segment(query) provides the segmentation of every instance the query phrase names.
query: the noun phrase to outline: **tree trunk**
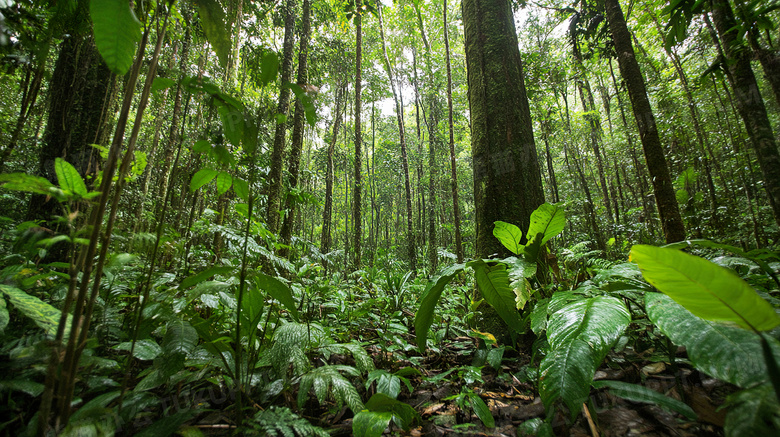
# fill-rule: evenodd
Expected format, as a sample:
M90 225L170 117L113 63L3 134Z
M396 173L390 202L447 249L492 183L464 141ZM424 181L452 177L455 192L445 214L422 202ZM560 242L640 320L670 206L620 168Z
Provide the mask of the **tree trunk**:
M299 180L299 169L304 137L304 120L305 116L302 101L296 100L293 124L292 142L288 166L290 174L289 185L291 189L297 188ZM310 32L310 0L303 0L302 26L299 53L297 84L303 88L308 83L307 60ZM285 216L281 231L281 240L284 246L279 253L283 256L288 256L288 247L291 241L293 219L297 210L295 200L288 195L285 202L285 208L288 212Z
M643 145L646 162L653 181L654 192L665 237L667 243L685 240L685 230L680 214L674 190L655 121L647 94L643 77L635 57L630 35L621 9L618 0L606 0L606 11L610 29L617 54L621 74L626 84Z
M409 177L409 169L403 117L403 108L400 102L398 93L396 90L392 69L387 52L384 33L381 9L381 4L377 4L377 8L380 30L380 35L382 43L385 67L387 72L394 98L396 109L396 116L398 126L405 186L407 221L407 240L408 254L410 262L410 269L416 271L416 251L413 222L412 203L411 187Z
M271 156L271 163L268 178L268 187L266 212L267 229L273 233L278 232L280 215L280 200L282 189L282 170L283 164L287 123L286 122L277 122L275 129L274 141ZM288 113L290 89L285 84L291 81L292 73L295 16L296 0L285 0L285 33L283 47L283 55L281 69L281 83L277 110L277 114L283 115L285 119Z
M336 107L332 134L327 154L326 187L324 208L323 209L323 222L320 245L320 249L323 254L327 254L330 250L332 241L331 229L332 221L333 197L334 169L334 164L333 157L339 129L341 121L342 104L345 94L344 85L338 85L336 92Z
M448 31L447 8L447 1L444 0L443 11L443 21L446 59L447 83L448 116L449 138L449 145L451 176L450 182L453 201L453 209L455 233L455 250L458 263L462 263L464 258L462 243L461 226L461 220L458 190L457 165L455 154L454 143L453 105L452 96L452 82L450 52Z
M538 164L529 109L511 5L508 0L463 0L462 7L465 35L465 47L468 75L468 93L471 117L472 153L474 172L475 219L476 227L476 256L487 257L496 253L504 257L510 254L492 234L493 223L498 220L512 223L523 229L528 229L531 213L544 202L540 169Z
M726 66L730 72L729 78L735 95L737 108L744 122L753 147L756 153L764 181L764 186L776 221L780 226L780 156L763 99L760 93L757 82L750 63L750 53L741 41L732 10L728 0L712 0L712 18L720 38L723 43L723 49L726 59Z
M354 174L354 186L353 195L352 214L354 230L353 239L353 260L352 265L355 270L359 269L361 264L361 251L362 221L361 217L362 197L362 143L361 120L362 64L362 14L358 12L355 19L356 31L356 65L355 88L354 126L355 132L354 151L355 149Z

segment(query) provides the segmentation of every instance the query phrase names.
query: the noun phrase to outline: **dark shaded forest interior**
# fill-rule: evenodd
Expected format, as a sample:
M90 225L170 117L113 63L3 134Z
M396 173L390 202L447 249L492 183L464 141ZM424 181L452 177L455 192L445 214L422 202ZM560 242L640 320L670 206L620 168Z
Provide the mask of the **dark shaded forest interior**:
M560 2L548 0L0 0L0 397L0 436L457 436L768 436L780 433L780 8L780 0L607 0Z

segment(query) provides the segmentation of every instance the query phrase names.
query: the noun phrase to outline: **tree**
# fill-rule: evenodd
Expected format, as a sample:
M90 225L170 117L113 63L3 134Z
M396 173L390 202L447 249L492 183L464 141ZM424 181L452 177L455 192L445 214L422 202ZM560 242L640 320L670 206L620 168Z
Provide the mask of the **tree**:
M448 118L449 136L449 149L451 172L451 177L450 182L453 201L453 209L455 233L455 249L457 260L460 264L464 258L462 243L461 226L461 220L458 191L457 165L455 156L454 141L453 107L452 92L452 78L449 42L447 12L447 1L444 0L442 17L444 32L444 36L446 59L447 85Z
M544 202L540 170L535 146L522 66L515 29L513 12L509 0L463 0L462 11L465 33L465 47L468 76L468 95L471 118L472 148L476 234L476 256L488 257L494 254L505 256L510 254L492 234L493 222L500 220L515 224L522 229L528 229L531 212Z
M621 9L618 0L606 0L605 7L610 30L617 55L620 71L627 88L643 146L645 158L653 183L654 192L665 237L667 243L685 240L685 231L665 157L654 115L648 98L644 80L635 56L629 32Z

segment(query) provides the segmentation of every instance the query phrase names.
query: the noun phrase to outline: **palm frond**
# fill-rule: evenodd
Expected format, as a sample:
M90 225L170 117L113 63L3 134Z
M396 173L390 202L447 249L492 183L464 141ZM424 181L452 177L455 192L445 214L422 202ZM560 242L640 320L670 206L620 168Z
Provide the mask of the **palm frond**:
M289 408L283 407L279 408L273 406L266 410L258 412L251 423L249 424L250 428L246 435L297 437L296 436L306 437L310 436L319 437L329 437L327 431L310 423L305 419L292 412Z
M322 404L326 402L330 393L334 401L339 405L345 404L354 412L358 412L365 408L365 407L354 385L341 374L344 373L351 376L358 377L361 373L353 367L342 365L326 365L312 370L301 377L298 396L298 403L301 408L309 397L309 392L313 389L318 402Z

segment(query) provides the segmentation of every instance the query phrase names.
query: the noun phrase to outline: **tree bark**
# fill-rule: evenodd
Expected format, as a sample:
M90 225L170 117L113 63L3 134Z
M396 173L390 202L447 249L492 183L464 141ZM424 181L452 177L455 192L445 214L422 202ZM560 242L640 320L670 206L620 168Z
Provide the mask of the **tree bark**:
M298 99L295 104L295 111L293 121L293 127L292 142L288 166L290 175L289 184L291 189L297 188L299 181L299 170L305 129L304 122L305 115L302 102ZM303 0L302 25L299 53L297 84L303 88L308 82L307 62L310 33L310 0ZM285 216L281 231L281 240L284 246L279 253L283 256L288 256L288 247L291 241L293 220L297 209L295 201L292 197L288 195L285 202L285 208L288 212Z
M739 37L733 12L728 0L711 0L712 17L719 36L723 44L723 49L726 60L725 64L730 72L729 79L736 98L736 106L744 122L754 150L758 158L759 165L764 179L764 186L776 221L780 226L780 156L763 99L750 63L750 51L742 43Z
M354 186L353 195L352 214L354 230L353 239L353 260L352 264L355 270L359 269L361 264L361 251L362 221L361 217L362 197L362 143L361 120L362 64L362 16L360 12L356 12L356 65L355 88L354 127L355 131L354 151L355 149L354 174ZM362 2L358 1L359 7Z
M447 85L448 117L449 139L449 145L451 176L450 182L453 201L453 209L455 233L455 250L458 263L462 263L464 258L462 243L461 224L461 219L459 201L457 170L457 165L454 146L454 132L453 111L451 63L448 31L447 8L447 1L444 0L443 11L443 18L444 36L446 59Z
M271 163L268 178L268 187L266 212L267 229L273 233L278 232L280 215L280 200L282 189L282 175L287 123L286 121L281 123L277 122L275 129L274 141L271 156ZM285 33L283 47L283 56L281 70L281 84L277 109L277 114L283 115L285 119L288 113L290 89L285 85L290 82L292 75L295 15L296 0L285 0Z
M342 104L345 92L344 85L338 85L336 92L336 107L333 128L330 143L328 148L327 157L326 184L325 201L323 211L323 223L320 244L320 249L323 254L327 254L330 250L332 241L331 229L332 219L333 191L334 175L334 164L333 157L339 129L341 121Z
M513 12L509 0L463 0L462 11L465 33L465 47L468 76L468 93L471 117L472 153L474 172L475 219L476 227L476 256L488 257L494 254L505 256L510 254L492 234L493 223L498 220L511 223L528 230L531 212L544 202L541 177L533 135L530 113L515 28Z
M608 22L617 54L621 74L626 84L641 138L646 162L653 181L654 192L665 237L667 243L685 240L685 230L677 202L669 171L653 114L647 94L644 79L635 57L630 35L621 9L618 0L606 0L605 4Z

